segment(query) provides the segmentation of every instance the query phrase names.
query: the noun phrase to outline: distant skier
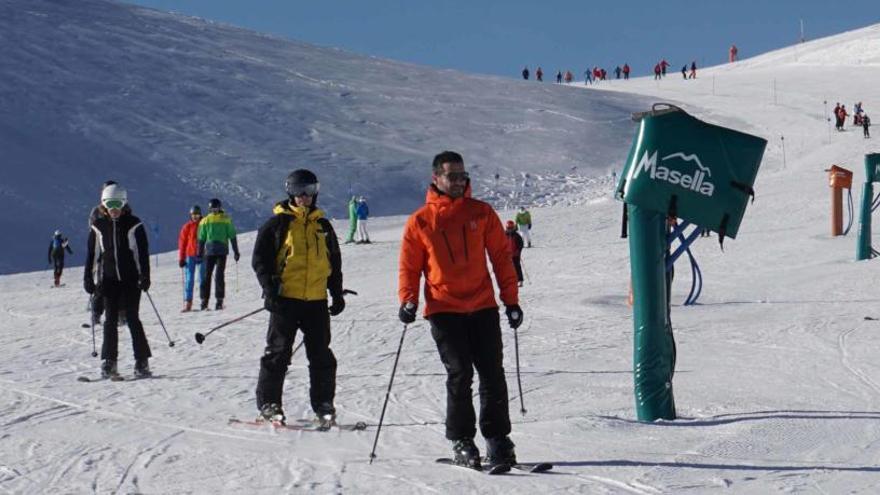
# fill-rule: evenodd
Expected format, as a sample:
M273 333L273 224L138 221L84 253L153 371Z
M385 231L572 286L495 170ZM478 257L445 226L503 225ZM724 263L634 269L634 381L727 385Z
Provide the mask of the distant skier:
M543 82L543 71L540 66L536 68L536 73L535 73L537 81L542 82Z
M695 79L696 77L697 69L696 62L694 61L693 60L690 66L690 72L688 78L691 79Z
M478 391L480 402L479 429L486 441L486 464L516 464L514 445L510 438L509 398L503 362L503 348L498 306L487 260L491 263L510 328L517 329L523 321L523 313L518 303L517 280L501 221L489 204L471 198L469 176L459 153L445 151L435 156L432 165L432 183L427 190L426 203L409 217L403 231L399 260L399 320L406 325L413 323L417 316L421 279L424 274L424 317L430 322L431 332L446 371L446 410L445 437L453 443L453 463L479 469L482 461L474 439L477 430L472 391L475 367L480 381Z
M624 76L624 80L628 80L629 79L630 71L631 70L629 65L626 62L623 67L622 72Z
M55 230L53 237L49 244L48 257L49 264L54 265L54 287L61 287L60 281L64 267L65 255L65 250L72 255L73 253L69 245L69 240L63 236L61 230Z
M591 78L592 69L588 69L584 71L585 79L585 85L592 85L593 81L592 76Z
M862 124L864 136L864 138L870 138L869 128L871 124L869 116L865 113L862 118Z
M666 76L667 69L670 64L664 59L662 59L659 63L661 69L661 73L662 77Z
M522 76L524 80L528 80L529 78L530 73L528 67L526 66L522 71Z
M205 264L205 276L200 288L201 310L208 310L212 276L216 275L215 284L215 296L216 302L215 309L220 310L224 308L225 286L225 269L230 243L234 254L234 262L238 262L240 258L235 229L230 217L223 211L221 200L214 198L209 201L209 214L200 221L198 232L199 256Z
M126 190L116 183L103 188L101 198L102 212L92 224L89 235L84 274L84 290L90 294L100 294L103 298L107 314L104 322L103 333L101 376L106 379L118 375L117 365L118 347L118 323L120 310L124 307L133 346L135 362L134 373L136 377L151 377L148 359L152 356L139 315L139 304L142 291L149 291L150 284L149 246L145 227L140 220L127 209L128 199Z
M729 62L732 63L737 61L738 50L735 44L732 44L729 49Z
M653 70L654 76L654 80L658 80L661 79L661 67L659 63L656 63Z
M526 243L526 248L531 248L532 245L530 233L532 226L532 221L530 213L524 206L520 206L518 212L515 217L516 224L518 229Z
M365 197L361 196L358 201L357 210L357 244L367 244L371 243L367 228L367 224L369 216L369 209Z
M358 205L357 196L352 196L348 204L349 224L349 229L348 234L345 241L345 244L349 244L355 242L355 236L357 229L357 207Z
M508 220L506 224L506 233L511 253L514 266L517 276L519 288L523 286L524 277L521 262L521 254L524 244L523 239L517 232L515 221Z
M840 114L840 110L841 106L839 102L837 102L836 105L833 110L833 114L835 119L835 129L839 131L842 127L842 124Z
M565 72L564 79L567 84L569 84L571 83L573 79L573 75L571 71L569 70L568 70Z
M179 265L184 273L184 286L183 290L184 306L181 312L188 312L192 310L193 294L196 270L198 270L199 282L199 288L203 284L205 276L205 266L199 254L198 233L199 224L202 218L202 213L199 205L194 205L189 210L190 218L181 228L178 240L178 251Z
M620 66L618 64L614 70L616 78L616 79L620 79L622 70Z
M683 77L683 79L687 80L687 68L688 68L687 64L686 64L682 66L681 73Z
M561 85L563 76L561 70L557 72L556 78L556 82Z
M302 332L309 372L309 396L312 409L320 423L329 427L335 420L336 410L334 405L337 361L329 346L331 339L330 317L340 314L345 309L341 255L336 235L330 222L316 205L319 189L318 179L310 170L300 169L289 174L285 182L286 199L275 204L272 217L259 228L254 246L252 266L263 292L264 305L270 314L266 346L260 361L260 369L255 396L262 420L283 423L285 419L282 399L285 376L290 365L294 340L298 330ZM328 308L327 296L328 290L333 301Z

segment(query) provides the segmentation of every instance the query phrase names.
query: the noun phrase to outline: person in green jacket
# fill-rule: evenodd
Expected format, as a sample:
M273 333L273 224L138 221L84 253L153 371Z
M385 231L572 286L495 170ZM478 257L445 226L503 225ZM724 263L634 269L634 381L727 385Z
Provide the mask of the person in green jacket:
M357 212L358 202L356 196L352 196L348 205L348 210L350 223L349 228L348 235L345 242L346 244L353 243L357 227Z
M201 310L207 310L210 297L210 288L212 276L216 267L215 292L216 304L215 309L219 310L224 308L223 302L225 294L225 268L230 242L233 250L235 263L239 262L240 256L236 236L236 231L229 216L223 210L219 199L214 198L209 201L209 214L200 221L198 229L198 255L204 263L204 278L200 286Z
M524 206L520 206L518 212L515 217L515 221L523 239L526 243L526 248L531 248L532 246L530 234L532 223L530 213Z

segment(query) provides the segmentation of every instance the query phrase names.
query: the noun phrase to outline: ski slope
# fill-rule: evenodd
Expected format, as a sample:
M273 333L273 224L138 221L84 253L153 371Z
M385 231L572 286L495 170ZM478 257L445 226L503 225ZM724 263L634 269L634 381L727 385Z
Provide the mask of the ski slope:
M50 290L51 273L39 272L0 276L0 490L12 493L584 493L631 494L876 493L880 480L880 370L876 355L880 323L863 318L880 316L874 261L855 263L855 236L829 237L829 193L824 169L835 163L855 171L855 185L863 182L862 156L878 149L854 127L838 134L826 120L824 102L863 103L869 116L880 104L877 82L880 68L861 53L880 39L880 28L874 26L701 72L695 81L638 79L552 89L575 101L601 91L616 91L617 98L675 102L702 119L766 137L770 142L755 186L757 199L747 210L739 235L720 251L715 236L694 245L706 281L699 306L680 306L691 284L684 264L677 270L672 318L679 353L674 384L679 420L646 424L635 422L632 388L632 318L625 301L628 287L628 246L619 236L620 204L610 198L610 184L584 185L582 205L533 208L535 246L522 256L529 279L520 296L526 319L518 334L526 415L519 413L511 331L504 334L514 440L520 460L555 462L554 474L490 477L433 464L433 459L450 455L443 433L445 375L425 321L418 320L407 332L374 464L367 463L376 427L363 432L275 432L227 426L229 417L248 418L255 414L253 395L267 322L265 312L218 331L198 346L192 335L259 307L259 291L248 267L254 234L241 235L242 261L227 269L228 310L180 315L180 276L173 252L159 255L150 292L176 345L171 349L145 297L140 311L153 350L155 379L118 383L77 383L76 376L97 373L98 360L90 357L91 339L78 268L65 273L66 288ZM372 246L343 246L345 286L360 292L333 321L333 349L339 361L337 403L341 422L377 423L402 328L396 317L396 266L403 215L371 220ZM290 418L308 417L308 365L301 351L294 356L285 389L285 407ZM121 331L120 370L131 375L130 339Z

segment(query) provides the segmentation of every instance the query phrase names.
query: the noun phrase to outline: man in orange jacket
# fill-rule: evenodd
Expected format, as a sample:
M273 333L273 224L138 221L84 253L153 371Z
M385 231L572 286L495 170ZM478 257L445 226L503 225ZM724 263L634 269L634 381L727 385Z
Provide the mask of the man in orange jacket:
M404 229L399 262L399 318L405 325L415 321L420 279L424 272L425 317L429 320L432 334L447 372L447 403L446 438L453 441L454 463L480 469L480 454L473 441L476 431L472 392L474 367L480 376L480 429L487 442L487 463L492 464L516 464L514 445L507 435L511 432L506 381L504 371L499 311L486 261L487 252L498 284L510 326L515 329L523 322L523 314L518 304L517 278L507 240L500 219L489 204L471 198L469 178L461 154L445 150L434 158L432 183L427 191L426 204L410 216Z

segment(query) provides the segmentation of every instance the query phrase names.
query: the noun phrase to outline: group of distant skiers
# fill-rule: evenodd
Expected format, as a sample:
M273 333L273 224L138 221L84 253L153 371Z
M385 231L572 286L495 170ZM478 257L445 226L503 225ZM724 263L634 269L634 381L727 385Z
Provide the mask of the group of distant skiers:
M870 118L864 110L861 102L857 102L854 106L853 111L853 126L861 126L863 129L863 134L864 138L870 138L869 128L871 124ZM839 131L844 131L845 127L846 119L849 115L845 106L837 102L833 111L835 118L835 128Z
M352 196L348 204L349 222L349 231L345 243L367 244L371 244L367 227L367 223L369 216L369 209L365 196Z
M424 275L424 314L447 372L446 437L453 442L454 463L478 469L482 462L508 468L516 463L511 431L498 308L486 258L491 262L509 325L515 329L524 321L517 290L523 283L522 249L531 247L532 216L523 206L504 227L491 206L471 197L470 178L461 155L447 150L434 157L426 203L409 218L403 231L399 267L399 320L406 325L416 320L421 280ZM251 264L261 288L264 307L271 315L255 393L260 422L284 423L282 392L297 330L302 332L309 369L311 406L320 424L335 425L336 359L330 347L330 317L340 314L345 307L341 253L334 229L317 204L320 181L313 172L302 168L289 174L285 182L286 198L274 204L273 215L258 229ZM147 229L133 213L126 189L112 180L103 183L99 203L90 216L83 285L91 300L94 326L104 314L101 378L118 378L118 326L126 323L132 336L135 378L151 377L149 359L152 355L139 315L140 298L151 286ZM235 262L240 259L235 228L216 197L208 202L208 214L203 217L200 205L192 206L178 237L178 261L183 274L183 312L193 311L194 283L198 271L200 308L207 311L212 277L215 282L216 309L224 308L224 271L231 244ZM350 221L356 217L346 242L369 242L366 224L369 213L365 197L352 197L349 205ZM475 367L480 379L480 430L486 439L487 456L482 459L474 442L477 426L471 391ZM55 263L58 286L65 252L73 253L61 232L55 232L48 256Z

